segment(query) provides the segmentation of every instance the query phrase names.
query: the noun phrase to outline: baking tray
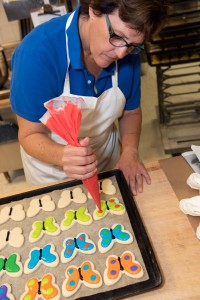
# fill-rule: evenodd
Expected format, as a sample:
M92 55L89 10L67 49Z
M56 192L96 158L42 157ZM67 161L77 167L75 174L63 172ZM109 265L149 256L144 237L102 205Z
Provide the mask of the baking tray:
M121 222L126 224L125 228L129 230L134 237L134 249L133 253L136 254L136 260L140 262L144 270L145 275L139 279L134 279L122 274L121 280L112 286L107 286L103 283L103 287L96 289L89 289L82 285L76 294L69 298L65 298L61 292L61 299L95 299L99 300L106 299L122 299L139 294L160 286L162 282L161 273L152 247L138 210L136 204L124 177L122 172L118 170L113 170L108 172L100 173L97 180L101 181L110 177L117 189L117 196L120 202L125 205L126 210L126 214L121 216L115 216L110 214L102 219L103 226L100 221L93 223L97 226L84 226L88 229L82 227L80 231L88 231L91 239L91 235L99 230L96 230L114 223ZM81 181L75 180L61 183L15 195L6 197L0 199L0 205L16 204L23 203L24 211L29 204L30 200L37 196L50 194L56 204L59 194L66 189L71 189L80 186L84 191L84 187ZM95 269L100 269L99 273L103 276L102 272L105 268L102 263L108 255L113 254L119 255L123 249L132 251L132 245L122 245L115 243L115 249L106 254L95 253L84 258L90 260L95 264ZM41 266L33 273L28 275L24 274L18 278L11 278L5 274L0 278L0 284L11 281L12 288L17 288L17 292L21 289L25 292L25 284L27 280L32 277L43 277L42 270L47 270ZM28 253L24 247L28 247L25 242L21 250L15 250L9 245L2 249L0 253L5 256L5 252L12 253L15 251L22 254L21 262L24 266L23 256ZM54 277L60 279L62 274L64 280L64 274L60 271L66 269L68 265L76 265L73 260L67 264L60 263L54 272L58 272ZM64 212L68 209L72 209L72 207L68 207L63 210L56 209L57 214L64 216ZM25 239L28 225L22 226L25 221L21 221L21 225L24 230ZM12 225L12 220L9 220L7 223L0 225L0 230L8 224ZM89 208L95 207L93 200L88 200ZM63 242L59 235L59 242L55 243L57 248ZM55 268L48 268L48 272L53 273ZM29 224L34 223L35 217L31 222L29 217ZM46 235L42 243L48 241ZM71 231L75 233L77 228ZM53 241L54 237L48 237ZM71 236L70 229L69 232L68 236ZM15 284L21 282L20 286ZM74 207L78 204L71 204ZM104 195L103 198L110 197ZM14 226L18 225L15 221ZM35 247L35 244L30 247ZM26 275L24 280L23 275ZM12 292L15 296L15 291ZM19 294L16 298L19 299Z

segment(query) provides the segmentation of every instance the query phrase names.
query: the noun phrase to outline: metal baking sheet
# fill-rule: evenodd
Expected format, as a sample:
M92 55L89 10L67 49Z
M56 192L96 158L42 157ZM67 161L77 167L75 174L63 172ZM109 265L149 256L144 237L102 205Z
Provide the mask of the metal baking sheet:
M12 287L12 292L17 300L24 293L26 283L29 278L34 277L41 279L44 274L51 273L55 276L55 282L60 287L61 293L61 299L66 299L62 295L62 284L65 279L65 271L68 266L73 265L80 266L83 261L90 260L94 265L95 269L99 271L103 280L103 275L106 265L106 259L109 255L113 254L119 257L124 251L128 250L134 253L136 260L142 265L144 272L143 277L138 279L131 278L123 274L118 282L112 286L108 286L104 284L99 288L95 289L91 289L82 284L78 291L73 295L67 299L95 299L99 300L106 299L122 299L148 291L161 285L162 279L158 264L151 245L134 200L122 172L118 170L111 171L99 174L99 181L100 183L105 179L109 178L116 189L116 193L112 196L101 192L101 200L108 200L113 197L118 198L119 202L125 206L126 210L125 214L121 215L115 215L108 213L106 217L97 221L93 220L92 225L84 226L76 223L73 227L66 231L61 232L58 236L53 236L44 235L37 243L30 243L28 239L29 234L32 228L32 224L37 220L42 222L46 217L53 216L59 225L64 217L65 212L70 209L76 210L81 206L86 206L91 216L96 207L92 199L88 199L86 203L82 204L71 202L69 206L61 209L57 207L57 204L63 190L72 190L76 187L81 187L84 193L88 195L87 191L81 181L70 181L3 198L0 201L0 211L5 206L13 206L18 203L22 204L26 213L32 199L41 197L49 194L56 205L55 211L47 212L40 210L39 214L31 218L26 216L23 221L17 222L10 219L5 223L0 225L0 230L5 229L10 230L16 227L21 227L25 238L25 242L21 248L15 248L8 245L0 251L0 255L7 257L13 253L19 253L21 257L21 261L23 265L28 258L30 250L35 247L43 247L49 243L54 243L56 252L60 256L63 246L63 240L68 237L76 237L78 233L85 232L89 237L97 246L99 238L98 233L103 226L109 228L114 224L122 224L125 230L127 230L133 234L133 243L126 245L117 243L106 253L101 253L97 250L94 254L87 255L79 252L72 261L65 263L60 262L56 268L51 268L41 264L39 268L29 275L23 273L19 278L13 278L4 273L0 278L0 284L9 283Z

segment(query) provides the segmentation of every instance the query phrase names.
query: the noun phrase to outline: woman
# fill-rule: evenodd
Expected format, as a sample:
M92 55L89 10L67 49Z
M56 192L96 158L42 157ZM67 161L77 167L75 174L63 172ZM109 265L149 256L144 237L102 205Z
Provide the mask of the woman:
M105 171L114 168L122 170L134 195L143 190L143 179L150 185L150 177L139 157L138 149L142 118L140 104L140 58L138 54L143 48L143 41L159 28L166 16L167 5L165 0L80 0L80 6L74 12L52 20L34 29L30 34L25 37L14 53L12 64L11 99L11 105L13 110L17 115L22 158L26 177L29 184L37 184L51 182L69 177L75 179L86 179L90 177L97 171ZM44 103L53 98L57 97L62 94L81 96L86 102L88 109L87 114L83 116L79 138L81 147L75 147L68 145L60 138L51 132L39 120L45 112ZM119 128L120 138L119 140L117 127Z

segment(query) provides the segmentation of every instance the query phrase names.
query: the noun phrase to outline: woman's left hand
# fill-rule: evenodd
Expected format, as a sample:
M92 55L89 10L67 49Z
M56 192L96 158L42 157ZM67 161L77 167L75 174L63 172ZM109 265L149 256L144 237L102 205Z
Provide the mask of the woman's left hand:
M145 167L143 163L140 160L138 154L135 154L130 151L131 152L127 151L123 153L122 153L120 158L115 167L115 169L120 169L123 173L130 188L134 196L135 196L139 193L143 193L143 188L144 178L147 184L151 184L151 179L148 172Z

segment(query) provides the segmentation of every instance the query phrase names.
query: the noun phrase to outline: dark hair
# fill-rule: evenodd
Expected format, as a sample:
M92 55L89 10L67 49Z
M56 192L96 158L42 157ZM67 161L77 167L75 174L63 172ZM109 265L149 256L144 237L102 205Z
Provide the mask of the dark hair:
M166 19L167 15L168 7L169 5L168 0L80 0L80 12L82 15L89 16L89 6L93 9L95 14L100 16L103 14L110 14L116 10L118 10L120 19L125 23L129 23L130 27L135 29L145 34L148 39L151 35L161 29Z

